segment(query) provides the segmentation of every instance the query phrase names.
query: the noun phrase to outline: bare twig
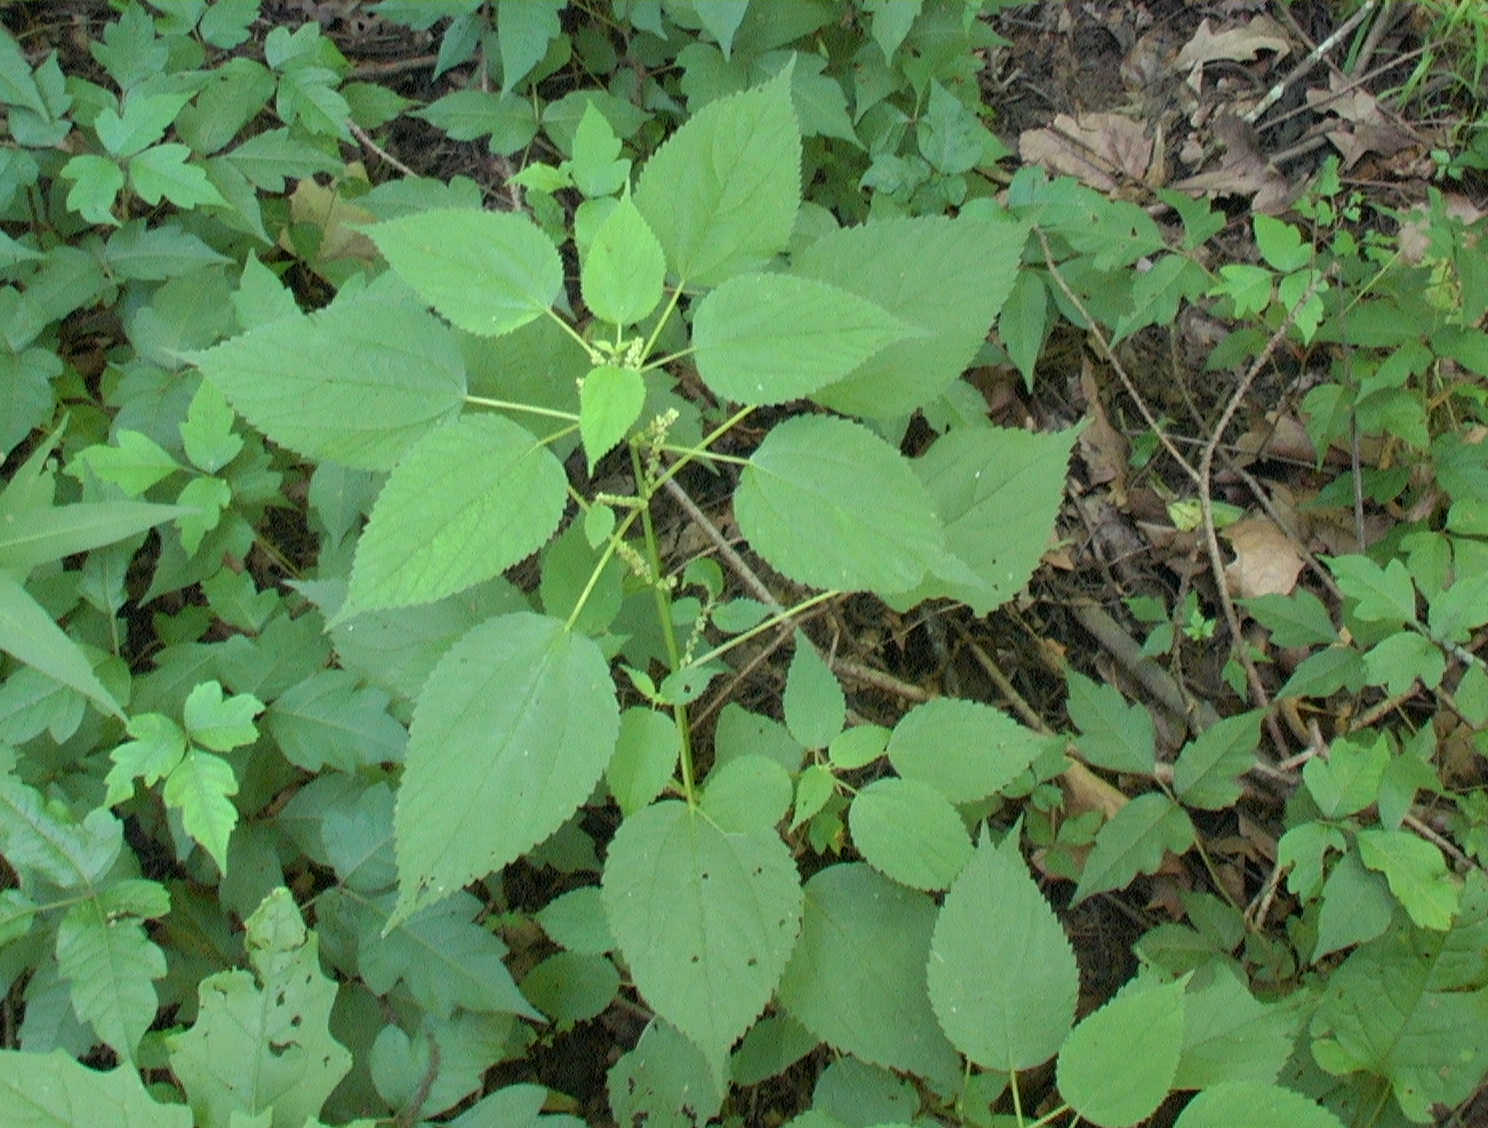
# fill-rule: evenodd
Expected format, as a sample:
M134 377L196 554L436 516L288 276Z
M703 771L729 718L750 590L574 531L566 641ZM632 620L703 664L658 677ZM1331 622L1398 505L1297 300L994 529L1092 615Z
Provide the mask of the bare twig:
M1375 7L1378 0L1365 0L1358 10L1325 39L1314 47L1309 54L1271 88L1258 104L1243 115L1243 120L1252 125L1282 97L1289 86L1314 68L1333 47L1356 27Z
M350 131L362 145L407 177L417 178L419 174L378 145L365 130L349 118L346 123Z
M1231 635L1234 652L1242 664L1256 705L1266 710L1266 721L1279 757L1286 757L1288 746L1270 702L1269 696L1246 646L1238 614L1228 589L1224 563L1218 543L1213 511L1212 488L1213 461L1224 433L1243 402L1253 384L1293 325L1299 312L1314 296L1324 280L1323 272L1315 271L1307 290L1291 308L1237 385L1202 451L1198 469L1198 478L1204 539L1219 600Z

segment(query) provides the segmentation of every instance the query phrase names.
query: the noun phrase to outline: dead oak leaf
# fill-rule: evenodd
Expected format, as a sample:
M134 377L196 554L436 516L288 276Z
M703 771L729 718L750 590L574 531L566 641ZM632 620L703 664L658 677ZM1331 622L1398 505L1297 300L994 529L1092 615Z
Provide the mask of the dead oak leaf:
M1191 194L1207 197L1236 195L1252 197L1252 209L1266 215L1278 215L1285 211L1300 188L1294 188L1261 152L1254 129L1234 114L1225 114L1216 119L1213 126L1214 136L1225 146L1225 153L1216 167L1174 183L1172 188Z
M1208 19L1203 20L1191 39L1180 50L1174 62L1174 70L1189 71L1189 84L1197 89L1204 64L1219 60L1239 62L1253 60L1263 51L1275 52L1279 59L1290 52L1291 42L1284 28L1268 15L1257 15L1249 23L1220 32L1214 32Z
M1126 183L1145 181L1152 165L1154 145L1142 124L1123 115L1104 112L1091 112L1074 117L1064 114L1057 115L1050 127L1024 131L1019 138L1019 155L1025 163L1040 165L1053 175L1069 175L1102 192L1113 192Z
M1226 567L1227 584L1240 599L1270 594L1286 595L1292 593L1305 562L1294 542L1283 530L1267 517L1243 519L1223 531L1236 553L1236 559Z

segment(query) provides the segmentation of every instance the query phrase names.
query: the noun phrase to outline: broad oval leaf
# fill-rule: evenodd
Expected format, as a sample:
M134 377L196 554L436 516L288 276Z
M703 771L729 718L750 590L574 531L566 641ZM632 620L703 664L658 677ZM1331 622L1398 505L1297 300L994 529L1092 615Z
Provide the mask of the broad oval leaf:
M800 926L803 896L790 851L774 830L736 835L720 830L700 811L678 801L662 801L626 819L610 844L601 891L611 930L641 992L658 1013L696 1044L710 1062L716 1062L768 1004L788 960Z
M591 793L615 747L620 717L607 661L593 640L566 630L562 621L528 612L489 619L464 635L429 674L414 713L395 819L400 895L393 923L465 884L511 862L556 830Z
M937 910L929 896L900 886L863 863L850 863L824 868L806 883L802 932L780 984L779 1001L816 1037L869 1063L933 1078L956 1075L959 1061L936 1021L926 990L926 967Z
M778 274L746 274L727 279L696 306L693 337L698 373L715 393L734 402L751 405L776 404L803 397L846 375L888 344L923 334L872 302L829 283Z
M985 615L1017 594L1025 586L1045 551L1063 495L1066 466L1077 429L1045 434L990 427L952 429L912 464L944 525L946 549L969 573L968 577L933 575L927 583L894 602L908 605L935 597L951 597L967 603L977 615Z
M492 578L540 548L559 524L566 499L567 478L555 455L530 432L502 416L468 416L425 437L398 465L376 501L356 553L347 600L337 619L364 611L428 603Z
M465 365L453 334L431 314L411 303L405 289L375 284L366 291L340 298L324 309L306 316L281 318L222 343L194 358L204 375L224 393L237 412L274 441L307 458L334 461L355 469L389 470L418 438L458 417L466 389Z
M634 201L664 249L673 272L688 286L713 287L730 276L760 267L788 246L800 201L801 137L792 106L789 68L778 77L749 91L716 99L694 114L652 156L639 176Z
M850 825L855 846L869 864L891 878L913 888L930 891L948 887L972 855L972 844L960 815L944 796L928 784L888 777L873 782L859 792L850 809Z
M562 260L550 239L527 217L513 213L454 208L423 211L365 229L391 266L427 302L457 327L481 336L497 336L509 332L543 314L559 296L563 282Z
M749 543L776 568L792 580L819 588L895 592L915 587L941 555L944 535L924 488L899 453L859 424L824 416L800 416L778 425L752 455L735 496L736 519Z
M926 217L878 221L829 233L812 243L794 262L792 273L844 287L878 305L900 320L931 333L928 338L907 340L885 347L846 377L814 394L813 398L834 410L876 418L899 418L940 395L970 364L1013 286L1028 229L1019 222L964 215L957 218Z
M1307 1097L1282 1087L1251 1081L1230 1081L1213 1086L1196 1095L1175 1121L1174 1128L1253 1128L1257 1125L1285 1125L1289 1128L1344 1128L1343 1123L1331 1112Z
M928 970L928 994L942 1027L958 1050L984 1068L1001 1071L1021 1070L1041 1064L1056 1053L1073 1024L1080 979L1074 953L1057 917L1039 892L1018 850L1018 834L1011 831L999 847L983 838L971 860L948 891L935 927Z
M597 462L623 439L640 416L645 403L646 391L644 379L637 370L610 365L602 365L592 369L584 379L580 391L580 431L591 475Z
M1060 1094L1086 1120L1103 1128L1128 1128L1144 1121L1164 1101L1175 1078L1182 1048L1185 1012L1185 979L1154 987L1136 981L1080 1023L1070 1034L1060 1053L1057 1076Z
M580 278L584 302L596 317L622 327L635 324L645 319L661 301L665 276L665 257L660 244L632 200L627 197L618 201L596 230L581 267Z
M1099 831L1080 878L1072 903L1076 904L1097 893L1124 887L1140 873L1155 873L1167 851L1180 855L1194 844L1194 827L1186 812L1165 794L1152 792L1138 796L1119 810Z
M968 803L987 798L1019 776L1045 748L1047 739L1024 727L989 705L952 698L937 698L914 707L894 729L887 747L888 758L902 777L931 785L953 803Z

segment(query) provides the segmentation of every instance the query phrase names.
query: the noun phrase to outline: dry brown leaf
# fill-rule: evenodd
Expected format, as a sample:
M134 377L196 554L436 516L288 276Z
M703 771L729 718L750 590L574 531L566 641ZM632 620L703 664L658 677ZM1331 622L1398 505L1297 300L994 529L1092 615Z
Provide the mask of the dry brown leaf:
M1407 265L1419 265L1429 248L1428 233L1430 226L1430 213L1425 207L1416 207L1410 211L1402 222L1399 234L1399 246L1402 262ZM1470 226L1485 214L1467 197L1459 193L1444 193L1441 198L1446 215L1456 218Z
M1249 598L1269 594L1290 595L1305 563L1293 540L1268 517L1245 518L1223 531L1236 553L1236 559L1226 567L1227 583L1233 594L1241 598Z
M1216 33L1212 30L1208 19L1204 20L1191 38L1180 51L1174 63L1175 70L1189 70L1189 84L1197 86L1203 65L1215 60L1246 61L1255 59L1260 51L1273 51L1279 59L1289 53L1291 44L1284 27L1267 15L1258 15L1247 24Z
M1421 143L1383 111L1372 94L1362 89L1343 90L1345 79L1335 74L1330 81L1331 90L1309 89L1306 95L1309 105L1321 108L1329 115L1320 129L1344 158L1343 169L1351 168L1366 154L1372 152L1388 158Z
M1260 150L1254 129L1235 115L1227 114L1215 120L1214 133L1225 146L1226 151L1217 168L1187 178L1172 185L1176 190L1207 197L1232 195L1253 196L1253 209L1264 214L1279 215L1287 209L1297 192Z
M1099 389L1090 360L1085 358L1080 379L1081 388L1086 400L1086 413L1089 423L1082 431L1079 438L1081 456L1093 485L1111 483L1113 495L1119 505L1125 497L1129 449L1127 438L1111 424L1100 397Z
M1124 183L1145 181L1153 162L1153 140L1146 136L1144 125L1121 114L1097 112L1072 117L1064 114L1057 115L1051 127L1024 131L1019 138L1019 155L1025 163L1038 164L1054 175L1071 175L1093 188L1105 192L1114 191Z
M1073 817L1091 810L1100 811L1105 819L1112 819L1129 801L1128 797L1117 788L1097 775L1082 763L1072 762L1061 777L1065 799L1065 813L1067 817Z

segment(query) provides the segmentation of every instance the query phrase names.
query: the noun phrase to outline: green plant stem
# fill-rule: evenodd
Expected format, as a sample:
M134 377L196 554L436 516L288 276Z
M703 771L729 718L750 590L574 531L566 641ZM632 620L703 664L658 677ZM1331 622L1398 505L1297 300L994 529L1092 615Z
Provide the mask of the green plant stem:
M835 589L818 593L789 608L783 610L695 659L691 665L698 668L727 653L734 648L750 639L798 616L804 611L842 595L842 591Z
M580 418L577 414L531 405L470 395L464 397L466 403L501 410L513 411L553 418L576 424Z
M673 290L666 307L661 316L658 320L645 344L642 356L649 356L676 307L682 293L682 285L680 281L678 286ZM658 366L664 362L659 361L654 366ZM647 368L654 367L647 364Z
M645 479L645 469L637 446L629 446L633 469L644 504L639 509L644 531L648 562L658 581L651 586L671 670L675 672L682 667L682 655L676 638L669 593L660 581L662 573L654 525L649 503L657 488ZM680 764L684 796L690 806L696 806L696 791L690 723L686 703L673 703L672 710L680 736Z

